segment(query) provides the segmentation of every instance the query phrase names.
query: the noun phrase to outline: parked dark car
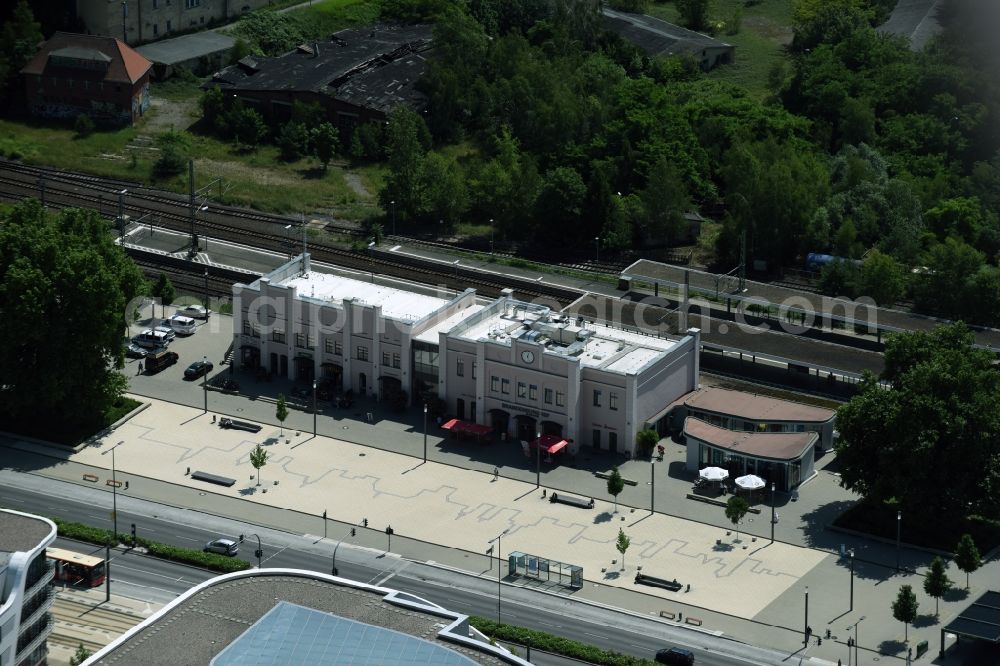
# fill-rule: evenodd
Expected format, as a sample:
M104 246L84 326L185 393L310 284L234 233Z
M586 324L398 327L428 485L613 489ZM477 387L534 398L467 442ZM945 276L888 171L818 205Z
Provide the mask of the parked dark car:
M184 374L185 378L192 379L197 378L211 371L214 366L210 361L200 360L194 362L185 369Z
M673 666L692 666L695 662L694 652L683 648L673 647L666 649L661 649L656 653L655 662L662 664L667 664Z
M333 397L333 381L329 378L322 378L317 383L317 396L318 400L328 401Z
M143 359L150 353L150 351L132 342L127 342L124 346L126 358Z
M299 400L311 400L312 396L312 391L311 386L296 386L291 389L290 396Z

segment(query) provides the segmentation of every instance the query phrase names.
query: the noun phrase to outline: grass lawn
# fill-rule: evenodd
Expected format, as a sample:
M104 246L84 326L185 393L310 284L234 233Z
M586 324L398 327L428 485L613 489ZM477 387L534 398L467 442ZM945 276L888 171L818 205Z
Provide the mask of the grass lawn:
M379 15L381 2L377 0L324 0L315 2L310 6L294 10L289 13L300 19L312 37L326 37L338 30L355 25L372 23L376 21Z
M730 82L745 87L758 98L765 98L770 92L768 85L768 74L774 64L784 58L784 47L792 38L791 18L792 14L792 0L764 0L753 6L745 6L744 0L712 0L710 16L711 21L729 22L739 9L742 13L739 33L730 36L723 30L713 36L718 39L736 46L735 62L730 65L721 65L705 76L709 78ZM674 3L658 3L650 4L648 14L675 24L682 24Z

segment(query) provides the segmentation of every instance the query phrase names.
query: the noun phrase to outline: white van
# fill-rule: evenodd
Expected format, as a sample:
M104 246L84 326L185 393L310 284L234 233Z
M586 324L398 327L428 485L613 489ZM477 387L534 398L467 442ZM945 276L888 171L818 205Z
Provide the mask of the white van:
M195 320L189 317L175 314L168 320L170 327L180 335L192 335L196 330L196 324Z
M169 343L169 339L163 332L150 329L146 329L132 339L137 345L148 348L166 347Z

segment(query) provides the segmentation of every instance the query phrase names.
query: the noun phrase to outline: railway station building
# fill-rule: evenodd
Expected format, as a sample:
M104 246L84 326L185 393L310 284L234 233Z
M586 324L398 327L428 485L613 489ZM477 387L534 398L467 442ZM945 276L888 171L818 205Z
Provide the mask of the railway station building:
M45 664L48 656L47 639L51 632L52 622L49 611L54 597L53 581L55 569L46 557L45 549L55 541L57 534L56 525L46 518L12 510L0 509L0 666L33 666Z
M581 445L633 455L636 433L666 415L664 408L698 387L700 331L693 329L678 337L661 337L623 330L516 299L508 289L496 300L479 300L472 289L459 294L442 294L412 285L394 285L312 270L308 253L296 258L249 285L234 285L234 349L240 368L263 368L278 376L309 382L324 377L335 389L384 401L411 404L435 398L443 402L444 411L460 420L489 426L498 437L532 442L539 433L563 439L572 454Z

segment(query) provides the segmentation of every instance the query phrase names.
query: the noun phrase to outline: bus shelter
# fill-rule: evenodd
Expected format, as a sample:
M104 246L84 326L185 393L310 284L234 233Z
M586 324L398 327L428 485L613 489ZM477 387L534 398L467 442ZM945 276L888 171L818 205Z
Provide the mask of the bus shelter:
M583 589L583 567L556 561L530 554L515 552L509 553L509 572L514 574L548 582L552 582L571 589Z

